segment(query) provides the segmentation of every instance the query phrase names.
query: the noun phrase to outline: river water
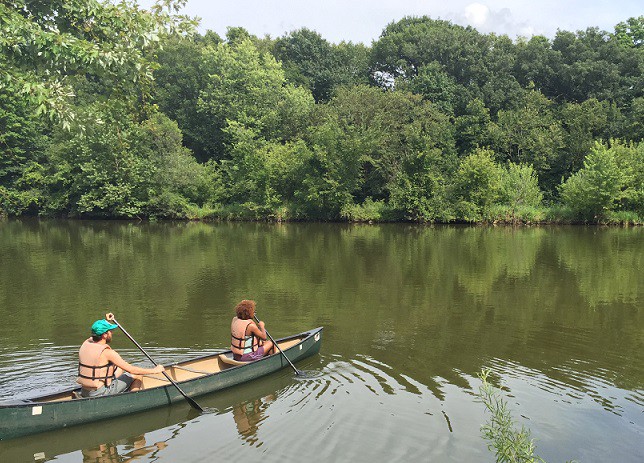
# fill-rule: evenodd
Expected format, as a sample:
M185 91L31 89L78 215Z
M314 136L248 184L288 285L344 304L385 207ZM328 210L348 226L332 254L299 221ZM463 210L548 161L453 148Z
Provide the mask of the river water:
M93 322L111 310L132 335L162 364L227 348L234 304L245 297L257 300L259 315L275 338L321 326L325 327L321 353L296 365L309 375L299 379L290 368L239 387L199 398L199 404L217 411L195 417L187 403L130 416L0 443L0 461L114 462L307 461L366 461L494 462L479 429L490 417L477 397L480 369L489 368L516 421L531 430L538 454L550 462L643 462L644 455L644 228L527 227L523 228L397 225L155 223L12 220L0 222L0 401L56 391L74 383L78 349ZM145 365L145 359L118 330L112 344L129 362Z

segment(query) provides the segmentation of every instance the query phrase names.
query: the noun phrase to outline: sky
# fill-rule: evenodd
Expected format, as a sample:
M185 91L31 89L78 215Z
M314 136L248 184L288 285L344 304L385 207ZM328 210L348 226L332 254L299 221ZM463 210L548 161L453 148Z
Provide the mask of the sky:
M386 25L407 16L429 16L434 19L444 19L463 26L469 25L484 33L506 34L513 39L519 36L545 35L552 38L558 29L570 31L584 30L588 27L595 27L612 32L616 24L631 17L644 15L644 0L490 0L287 0L189 0L181 13L201 18L200 33L211 29L224 37L228 26L242 26L252 34L262 37L267 34L275 38L304 27L317 31L323 38L335 43L342 41L361 42L367 45L377 39ZM150 6L155 0L138 0L142 6Z

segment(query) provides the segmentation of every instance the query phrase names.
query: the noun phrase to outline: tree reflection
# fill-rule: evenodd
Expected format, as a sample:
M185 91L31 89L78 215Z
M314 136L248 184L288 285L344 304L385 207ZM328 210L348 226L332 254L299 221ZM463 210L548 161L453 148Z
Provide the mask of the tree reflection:
M233 406L232 413L238 432L243 440L253 446L261 446L262 444L257 435L260 425L266 418L265 413L269 405L276 399L272 393L262 398L258 398L253 400L241 402Z

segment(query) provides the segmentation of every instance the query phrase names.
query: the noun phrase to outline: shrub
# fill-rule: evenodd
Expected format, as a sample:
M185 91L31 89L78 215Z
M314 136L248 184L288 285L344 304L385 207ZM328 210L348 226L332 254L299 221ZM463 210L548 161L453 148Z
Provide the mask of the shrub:
M514 222L520 220L519 211L533 210L541 205L543 199L543 195L539 187L537 175L532 166L523 164L509 163L502 173L499 198L500 203L508 207L510 214L510 221Z
M342 219L345 219L351 222L367 222L374 221L379 222L388 220L392 215L384 201L375 201L368 197L362 204L355 204L345 205L342 209L340 215Z
M620 168L616 159L615 152L602 144L597 143L589 155L585 159L583 168L573 175L560 186L561 197L563 204L569 207L579 219L600 221L606 218L609 213L617 207L618 203L624 196L624 190L627 185L627 176Z
M454 197L459 218L469 221L475 221L480 220L489 214L490 207L499 199L501 192L500 187L503 170L493 159L493 152L489 150L477 149L476 151L462 160L456 173L454 181Z

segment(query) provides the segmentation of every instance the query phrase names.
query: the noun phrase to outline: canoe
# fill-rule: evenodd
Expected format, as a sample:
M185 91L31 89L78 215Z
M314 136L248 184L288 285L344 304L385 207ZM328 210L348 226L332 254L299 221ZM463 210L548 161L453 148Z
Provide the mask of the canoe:
M143 376L143 389L135 392L127 392L115 395L90 398L79 398L80 387L71 388L48 395L0 403L0 441L22 436L129 414L184 401L184 396L161 374ZM231 350L221 353L195 358L166 367L166 372L181 388L187 395L194 398L259 378L289 366L288 361L278 352L254 362L237 362L233 360ZM319 352L323 328L319 327L305 332L277 340L279 346L291 362L296 362Z

